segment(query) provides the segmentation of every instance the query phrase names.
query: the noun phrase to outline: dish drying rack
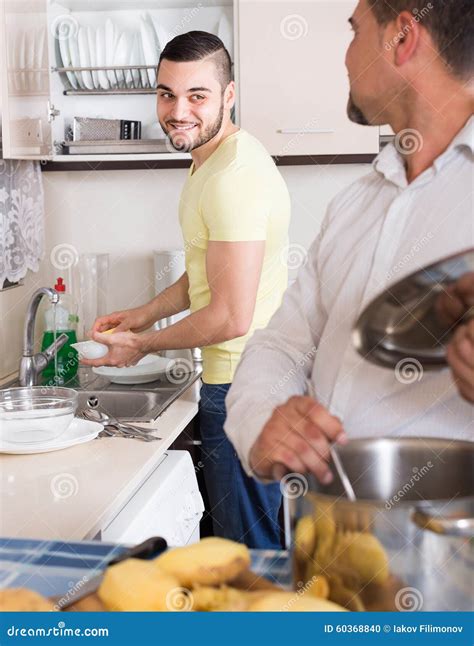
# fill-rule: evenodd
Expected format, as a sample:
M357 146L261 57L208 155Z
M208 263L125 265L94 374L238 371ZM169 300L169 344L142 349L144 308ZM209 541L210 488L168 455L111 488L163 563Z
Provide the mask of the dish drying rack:
M156 72L157 67L153 65L133 65L131 66L75 67L52 67L52 71L59 73L63 84L65 88L64 95L139 94L152 94L156 92L156 81L152 86L149 82L143 83L143 76L148 77L148 71ZM85 87L74 88L68 77L67 73L75 74L78 85L85 83L79 79L83 73L88 73L96 75L105 75L108 82L109 88L104 88L100 84L92 89Z

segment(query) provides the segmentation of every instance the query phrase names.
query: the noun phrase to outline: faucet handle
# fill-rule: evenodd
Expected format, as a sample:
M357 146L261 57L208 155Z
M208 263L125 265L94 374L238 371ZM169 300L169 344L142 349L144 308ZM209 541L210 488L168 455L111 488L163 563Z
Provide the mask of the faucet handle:
M65 344L69 339L66 334L63 333L57 337L53 342L53 343L40 353L46 358L46 363L45 368L54 357L57 353Z
M56 338L54 342L43 351L31 356L23 356L20 363L19 379L22 386L33 386L37 384L37 380L39 373L43 371L54 357L57 352L63 347L68 340L68 336L63 333Z

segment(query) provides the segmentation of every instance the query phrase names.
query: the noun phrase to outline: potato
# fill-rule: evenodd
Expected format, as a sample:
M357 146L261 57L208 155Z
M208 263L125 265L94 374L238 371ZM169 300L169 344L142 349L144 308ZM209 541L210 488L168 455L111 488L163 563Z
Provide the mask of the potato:
M347 586L347 585L341 576L332 573L329 577L329 586L330 588L329 597L332 601L337 603L351 611L364 611L365 607L357 591Z
M191 587L197 584L204 585L219 585L230 581L250 567L250 553L246 546L229 540L216 537L209 537L189 546L171 549L158 557L154 562L157 568L176 577L182 586Z
M38 593L32 590L24 588L9 588L0 590L0 612L21 611L53 611L55 608L53 603Z
M308 515L301 518L297 523L295 530L294 544L295 546L295 556L303 560L305 559L314 552L316 539L316 528L314 520L311 516Z
M329 595L329 585L328 581L326 577L322 575L312 576L304 586L306 593L312 596L319 598L327 599Z
M322 505L318 505L314 521L315 527L316 544L314 558L319 567L324 568L333 561L333 545L336 534L336 524L333 517L332 511L328 506L327 508Z
M200 586L192 590L193 610L202 611L246 611L249 601L249 593L231 587L223 586L219 588L204 586Z
M98 592L99 597L108 610L119 611L159 611L189 609L190 604L187 598L186 591L183 591L177 578L160 570L153 561L148 561L131 558L111 566L106 570L104 578Z
M269 612L291 611L298 612L322 612L345 611L345 609L338 605L324 599L319 599L306 593L288 592L283 591L281 592L270 592L263 595L248 607L248 611Z
M362 585L370 583L383 584L388 578L389 574L388 557L383 547L377 538L373 534L358 532L348 532L340 535L334 547L335 558L338 568L352 570L358 576Z

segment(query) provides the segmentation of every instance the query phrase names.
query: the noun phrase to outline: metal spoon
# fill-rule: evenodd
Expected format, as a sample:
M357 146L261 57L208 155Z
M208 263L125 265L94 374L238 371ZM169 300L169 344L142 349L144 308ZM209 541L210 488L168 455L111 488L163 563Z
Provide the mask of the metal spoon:
M356 501L355 493L349 478L342 463L334 443L329 446L330 455L345 491L347 498L351 501ZM316 400L316 397L313 384L310 380L307 380L308 395Z

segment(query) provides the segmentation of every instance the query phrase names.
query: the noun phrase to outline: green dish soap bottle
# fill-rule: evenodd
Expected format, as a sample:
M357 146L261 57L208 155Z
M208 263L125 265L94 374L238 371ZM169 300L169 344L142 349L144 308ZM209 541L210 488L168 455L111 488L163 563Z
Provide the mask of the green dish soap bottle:
M42 373L44 385L52 385L59 386L65 384L76 376L79 363L78 352L70 345L78 341L76 331L78 319L77 314L77 306L73 298L67 293L63 278L59 277L54 288L60 295L58 303L49 307L45 312L45 331L43 336L41 350L45 349L54 341L56 337L63 333L67 335L69 339L57 354L55 359L51 361Z

